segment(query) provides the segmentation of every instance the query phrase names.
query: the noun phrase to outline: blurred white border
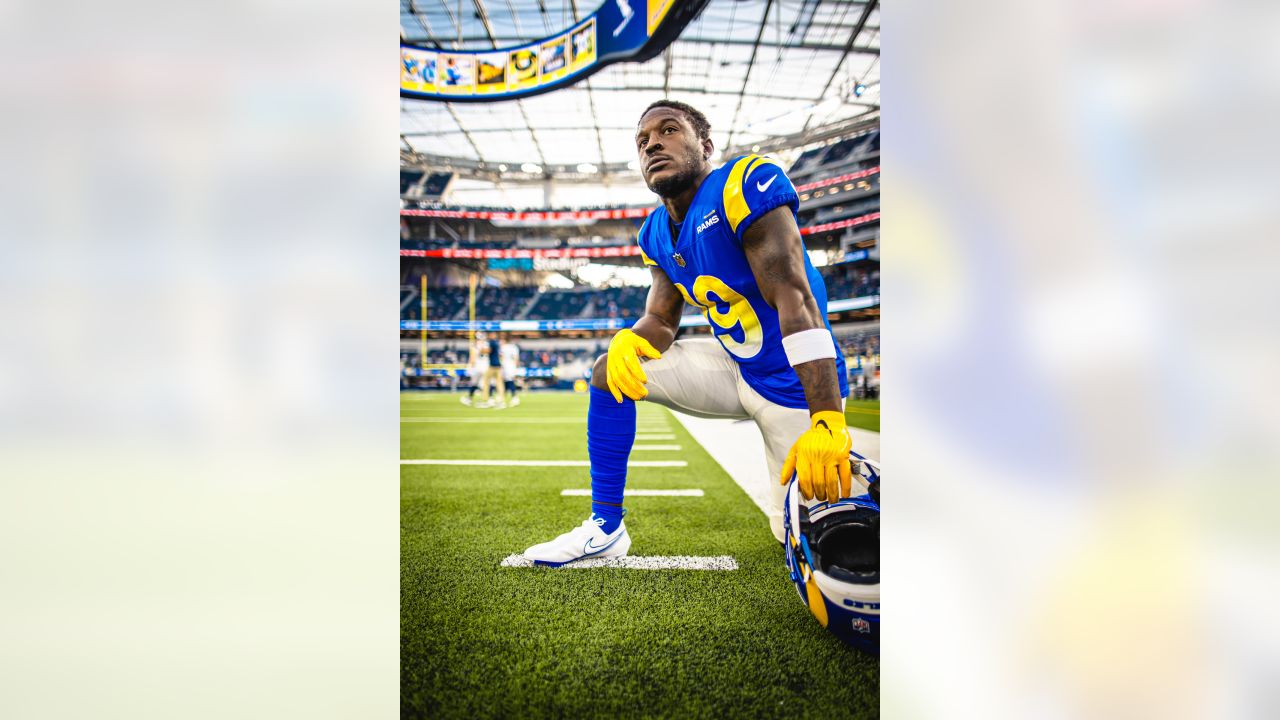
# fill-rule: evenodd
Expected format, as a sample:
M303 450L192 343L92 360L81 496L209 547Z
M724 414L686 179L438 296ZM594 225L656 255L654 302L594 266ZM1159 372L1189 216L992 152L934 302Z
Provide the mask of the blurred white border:
M394 81L394 5L287 3L196 7L142 2L89 7L7 3L0 35L6 129L0 136L0 319L0 668L0 717L188 718L393 717L398 709L398 450L395 313L398 101Z
M1161 3L891 3L884 12L883 219L883 458L890 471L883 555L886 574L883 707L885 717L1127 718L1275 717L1280 634L1266 600L1278 585L1276 499L1280 347L1276 333L1279 174L1275 171L1279 6L1258 2L1215 4L1187 0Z

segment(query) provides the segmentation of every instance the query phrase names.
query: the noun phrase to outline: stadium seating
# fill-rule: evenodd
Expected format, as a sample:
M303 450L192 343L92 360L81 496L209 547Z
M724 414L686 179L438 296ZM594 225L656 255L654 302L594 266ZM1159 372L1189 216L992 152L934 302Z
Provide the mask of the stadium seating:
M581 288L572 290L551 290L538 293L537 301L522 319L538 320L557 319L569 319L583 317L585 312L592 306L592 294L589 288Z
M855 356L876 355L880 353L880 336L878 331L872 332L861 332L841 337L839 343L842 352L847 359Z
M648 292L648 287L623 287L599 289L546 290L541 292L535 287L489 287L478 288L476 300L476 320L550 320L584 318L637 318L642 315ZM875 263L844 263L818 268L826 283L828 300L832 300L875 295L879 294L879 269ZM468 288L444 287L429 291L428 318L435 320L466 320L468 315ZM418 319L419 303L413 284L401 287L401 319ZM699 313L698 309L686 305L683 310L686 315Z
M405 169L401 169L400 174L400 194L404 195L408 193L411 187L419 183L423 179L424 172L420 170Z
M879 276L878 263L842 263L819 268L819 272L823 276L827 289L828 300L879 295Z
M604 353L607 347L604 343L587 341L580 347L565 349L522 349L520 353L519 366L530 368L552 368L569 365L579 365L592 362L599 355ZM429 348L426 354L426 364L436 364L468 365L469 360L467 345L466 341L452 341L443 347ZM401 352L401 358L406 367L417 367L420 362L419 354L415 352Z

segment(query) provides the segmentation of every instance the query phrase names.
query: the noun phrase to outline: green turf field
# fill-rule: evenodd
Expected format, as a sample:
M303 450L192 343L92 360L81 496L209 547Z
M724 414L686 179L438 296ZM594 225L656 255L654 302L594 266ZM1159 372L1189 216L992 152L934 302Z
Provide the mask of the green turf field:
M507 467L401 466L401 704L403 717L673 717L875 717L878 713L878 661L846 647L820 627L804 607L787 577L781 549L770 533L766 517L663 407L640 403L639 423L665 425L676 438L636 444L680 444L682 451L633 451L631 460L685 460L688 468L632 468L627 488L703 488L706 497L628 497L627 525L633 541L629 555L734 556L738 571L500 568L503 558L568 530L589 516L589 497L560 496L561 489L590 487L586 467ZM585 459L586 395L525 392L521 407L494 411L464 407L454 393L406 393L401 396L401 459ZM439 418L445 422L410 422L403 418Z
M846 401L845 411L846 421L848 426L876 432L880 432L880 399L868 400L856 400L851 398Z

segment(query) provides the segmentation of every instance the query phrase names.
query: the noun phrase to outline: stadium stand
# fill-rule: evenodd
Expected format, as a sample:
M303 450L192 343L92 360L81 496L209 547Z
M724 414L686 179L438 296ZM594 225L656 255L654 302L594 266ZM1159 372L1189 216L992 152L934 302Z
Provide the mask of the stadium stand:
M420 183L425 173L419 170L401 169L400 174L400 194L403 195L407 194L411 188Z
M622 287L598 289L586 287L564 290L540 290L535 287L487 287L477 288L476 320L550 320L600 318L637 318L642 315L648 292L648 287ZM829 300L874 296L879 294L879 272L877 263L842 263L818 268L826 283ZM468 288L444 287L429 291L428 318L438 320L467 320ZM401 319L419 319L418 296L413 285L404 285L401 289ZM691 306L686 306L683 314L694 315L700 312Z
M879 295L879 276L878 263L842 263L825 267L819 269L825 280L829 300Z
M648 287L578 288L567 290L540 290L535 287L490 287L477 288L476 320L549 320L595 318L637 318L642 314L648 291ZM818 268L826 283L829 300L874 296L879 294L879 272L877 263L842 263ZM437 320L467 320L468 288L444 287L429 291L428 317ZM419 319L418 295L413 284L401 287L401 319ZM683 314L699 314L697 309L687 305Z

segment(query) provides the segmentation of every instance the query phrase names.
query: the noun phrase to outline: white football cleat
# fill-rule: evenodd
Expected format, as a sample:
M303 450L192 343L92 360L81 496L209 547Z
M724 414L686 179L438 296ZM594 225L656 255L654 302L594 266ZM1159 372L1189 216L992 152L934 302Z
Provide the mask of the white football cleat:
M461 404L465 406L471 406L472 402L470 396L464 395L459 398Z
M523 554L525 558L540 566L559 567L567 563L586 558L622 557L628 553L631 541L624 522L620 522L618 528L611 534L604 533L599 526L604 520L593 516L569 532L561 535L551 541L533 546L525 550Z

